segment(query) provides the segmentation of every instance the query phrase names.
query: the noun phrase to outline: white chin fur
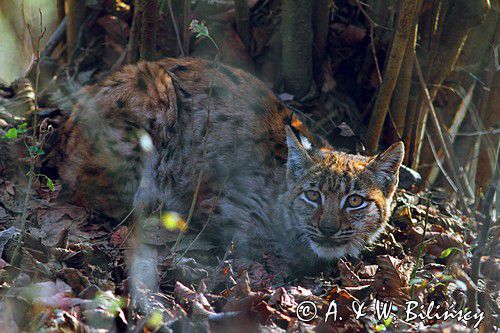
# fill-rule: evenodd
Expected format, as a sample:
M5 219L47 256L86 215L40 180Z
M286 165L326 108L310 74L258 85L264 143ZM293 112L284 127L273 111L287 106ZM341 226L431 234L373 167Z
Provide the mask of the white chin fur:
M317 244L313 241L309 239L309 246L318 257L329 260L331 260L346 256L347 255L357 256L360 252L359 248L351 244L341 245L343 246L327 247L321 246Z
M352 242L341 246L327 247L319 245L312 240L308 239L309 246L317 256L324 259L331 260L343 257L349 255L356 257L360 254L361 248ZM369 244L376 240L385 229L386 224L385 223L369 237L367 244Z

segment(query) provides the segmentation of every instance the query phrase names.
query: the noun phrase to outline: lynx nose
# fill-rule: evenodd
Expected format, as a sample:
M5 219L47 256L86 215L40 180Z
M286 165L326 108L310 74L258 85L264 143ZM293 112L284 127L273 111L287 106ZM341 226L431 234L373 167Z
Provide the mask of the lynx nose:
M325 236L330 237L334 235L339 231L340 227L340 225L334 224L329 224L331 225L321 226L320 225L319 229Z

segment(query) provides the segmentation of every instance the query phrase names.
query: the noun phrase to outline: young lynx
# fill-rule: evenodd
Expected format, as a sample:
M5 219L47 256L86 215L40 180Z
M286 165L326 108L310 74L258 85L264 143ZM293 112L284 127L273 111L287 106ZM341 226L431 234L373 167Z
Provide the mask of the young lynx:
M71 117L59 132L58 147L51 154L48 166L56 167L61 178L72 192L73 200L116 218L121 218L135 206L135 212L151 213L161 205L163 211L175 211L187 217L194 197L196 199L190 229L195 235L203 229L201 236L223 251L233 240L239 256L257 259L267 254L272 254L293 265L307 266L316 261L329 260L358 252L381 232L390 214L390 206L398 181L398 172L404 152L402 143L396 143L380 155L373 157L356 156L334 151L327 146L317 147L322 141L309 133L260 81L243 71L197 59L166 59L157 62L129 65L81 93ZM146 151L141 148L141 140L151 138L152 144Z

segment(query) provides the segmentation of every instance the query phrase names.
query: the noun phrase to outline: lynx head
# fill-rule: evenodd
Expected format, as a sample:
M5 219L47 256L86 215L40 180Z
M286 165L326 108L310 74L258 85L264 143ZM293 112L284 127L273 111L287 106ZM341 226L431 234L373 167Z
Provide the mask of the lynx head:
M390 215L390 207L398 182L398 173L404 154L404 145L399 141L378 156L367 157L326 150L314 151L310 146L301 144L291 129L287 127L288 160L287 165L287 198L289 205L288 227L294 229L305 244L312 249L315 254L324 259L334 259L348 254L355 255L368 243L374 240L383 229Z

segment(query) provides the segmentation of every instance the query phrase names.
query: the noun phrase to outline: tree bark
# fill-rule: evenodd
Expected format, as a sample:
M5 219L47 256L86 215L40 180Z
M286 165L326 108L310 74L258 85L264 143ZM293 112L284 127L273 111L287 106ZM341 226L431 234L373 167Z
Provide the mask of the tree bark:
M319 78L321 74L321 70L322 66L325 56L329 26L331 4L332 0L313 0L313 16L312 23L314 36L313 39L313 61L314 77Z
M146 60L151 61L155 59L157 42L157 30L159 14L159 7L158 0L143 0L143 8L141 29L140 46L140 60Z
M407 43L411 33L412 21L415 8L415 0L402 0L397 22L396 28L386 66L382 83L379 89L373 109L365 142L368 151L372 153L377 153L378 144L389 105L392 94L398 77Z
M430 55L429 75L428 83L430 87L430 95L433 101L441 85L452 69L458 57L467 38L468 32L475 26L481 23L489 9L489 4L488 0L459 0L451 2L443 26L438 45ZM418 126L415 132L415 138L412 167L418 169L420 162L420 156L427 117L428 108L426 103L422 103L419 108L419 119ZM432 168L426 168L423 172L423 179L427 179Z
M77 46L80 29L84 21L85 17L86 10L85 1L77 0L67 0L67 4L68 8L67 13L67 38L67 45L66 49L67 57L68 61L70 61L71 57Z
M65 0L56 0L57 19L58 23L60 23L66 15L65 8Z
M482 135L480 141L480 148L475 181L476 191L476 198L479 198L481 194L483 194L489 186L494 174L497 173L499 141L499 134L495 135ZM492 81L490 85L490 90L487 103L485 108L481 115L482 123L487 127L500 123L500 112L497 111L500 104L500 74L498 70L496 70Z
M143 0L135 0L134 7L134 12L131 30L129 40L127 47L127 63L134 63L138 61L140 56L139 49L142 27Z
M311 0L283 0L282 5L282 20L281 24L282 44L282 78L285 91L295 95L298 99L309 93L313 83L312 42L313 37L312 28L312 4Z
M250 19L250 13L247 1L245 0L234 0L236 15L235 24L236 22L236 29L238 33L246 48L249 49L250 43L251 34Z
M421 0L417 0L415 7L412 26L406 47L397 82L394 92L393 98L391 102L391 114L394 125L394 132L391 139L392 142L403 139L405 135L406 119L408 102L412 83L414 58L416 44L419 14L422 2ZM409 154L409 147L405 147L405 153ZM411 133L411 128L409 128L409 133ZM407 125L412 126L411 122Z

